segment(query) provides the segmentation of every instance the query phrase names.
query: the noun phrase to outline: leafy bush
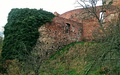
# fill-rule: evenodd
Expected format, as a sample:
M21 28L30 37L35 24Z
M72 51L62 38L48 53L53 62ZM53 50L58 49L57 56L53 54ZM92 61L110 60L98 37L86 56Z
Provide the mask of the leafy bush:
M52 13L45 11L41 9L40 10L34 9L29 9L27 8L21 9L15 8L17 9L12 9L10 13L9 12L8 21L4 28L5 28L4 34L5 36L3 43L3 47L2 54L3 60L10 59L16 59L14 58L21 60L21 59L23 60L25 54L30 54L30 52L35 45L37 40L39 36L38 28L47 22L51 22L54 17L54 15Z

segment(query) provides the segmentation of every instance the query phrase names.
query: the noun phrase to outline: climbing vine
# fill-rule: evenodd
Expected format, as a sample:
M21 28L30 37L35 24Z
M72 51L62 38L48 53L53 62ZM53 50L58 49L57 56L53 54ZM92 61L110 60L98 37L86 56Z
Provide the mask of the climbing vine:
M8 17L8 21L4 28L5 29L4 33L5 37L3 42L2 57L4 60L9 59L18 59L20 60L24 58L24 55L31 53L30 52L33 48L34 47L39 36L38 28L47 22L51 22L54 17L54 15L53 14L42 9L36 10L38 9L31 9L27 8L21 9L16 8L11 10Z

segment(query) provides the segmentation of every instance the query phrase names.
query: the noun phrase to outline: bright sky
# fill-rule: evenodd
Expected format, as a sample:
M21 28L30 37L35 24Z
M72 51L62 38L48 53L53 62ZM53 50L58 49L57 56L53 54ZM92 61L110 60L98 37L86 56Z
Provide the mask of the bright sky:
M60 0L0 0L0 31L4 31L3 30L4 25L7 23L7 18L8 14L12 8L34 8L38 9L42 8L47 11L54 12L56 11L61 14L65 12L70 10L75 9L75 4L76 0L62 0L64 1Z

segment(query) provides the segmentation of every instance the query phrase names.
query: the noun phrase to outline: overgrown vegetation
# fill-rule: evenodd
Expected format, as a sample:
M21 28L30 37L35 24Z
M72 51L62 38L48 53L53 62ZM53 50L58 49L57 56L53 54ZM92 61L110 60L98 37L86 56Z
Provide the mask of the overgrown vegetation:
M0 36L0 50L2 50L3 38L4 37Z
M40 69L40 74L38 75L119 75L120 73L120 39L120 25L119 20L117 24L115 23L112 24L107 27L106 32L110 34L108 36L103 38L104 39L99 39L93 42L75 42L65 46L65 47L58 51L47 60L43 61L42 61ZM8 72L12 75L15 73L17 73L18 75L22 75L20 74L24 71L21 71L19 62L15 60L9 67ZM32 75L33 73L32 69L29 73L29 75ZM98 35L98 36L102 34L97 33ZM16 68L13 67L16 66Z
M120 43L120 33L117 32L120 32L119 27L120 29L120 23L118 23L115 25L112 24L108 27L112 29L107 29L106 31L111 34L109 36L104 38L105 39L99 39L99 41L92 42L78 42L72 43L68 45L67 45L63 48L57 52L53 55L48 60L42 61L40 69L40 74L38 75L119 75L120 73L120 51L119 47ZM9 75L14 75L12 74L20 75L24 75L24 71L23 67L21 70L21 65L24 65L18 62L20 61L14 60L10 65L8 69L8 71ZM34 73L33 69L32 71L31 69L28 74L31 75L35 74Z
M96 44L95 43L87 42L75 42L77 43L72 43L66 46L62 49L60 51L56 52L56 54L52 56L49 60L44 63L43 64L40 75L45 75L43 74L49 75L53 75L51 74L56 75L83 75L84 69L85 71L85 66L89 65L90 63L91 62L87 62L85 58L87 58L90 56L86 56L87 53L92 51L92 47L95 47Z
M3 38L4 37L0 36L0 60L1 60L1 54L2 48ZM0 74L1 72L1 65L2 67L1 61L0 62Z
M41 9L40 10L34 9L29 9L27 8L23 9L19 9L15 8L17 9L12 9L10 13L9 12L8 21L4 28L5 28L4 34L5 36L3 43L2 56L3 60L11 59L15 59L15 58L20 60L24 60L24 55L29 54L30 54L30 52L33 48L34 47L39 36L38 28L42 25L46 23L47 22L51 22L53 17L55 16L52 13L45 11Z
M50 19L45 19L49 16L44 15L43 15L45 11L41 10L38 11L41 11L42 12L35 16L34 17L32 11L25 15L28 15L25 17L22 15L16 14L17 11L19 10L14 8L14 12L11 12L17 15L14 19L14 16L9 16L8 21L9 24L6 24L5 29L9 31L5 31L5 38L3 46L3 52L2 56L6 58L4 59L10 59L19 58L12 61L8 67L7 72L10 75L120 75L120 18L118 22L112 22L106 27L104 31L107 35L103 36L103 34L99 33L99 29L98 32L94 32L94 34L97 35L93 37L95 38L94 42L75 42L65 46L65 47L60 50L59 50L48 59L46 60L41 60L41 58L39 56L38 50L32 50L33 46L34 47L33 43L35 43L37 38L38 38L37 30L39 26L46 22L50 22L51 20L54 16L53 13ZM25 59L30 58L25 62L20 62L18 59L20 59L24 57L20 54L23 54ZM20 10L22 10L18 13L22 13L28 12L29 9L24 9L24 12L23 11L23 9L19 9ZM29 36L29 34L33 34L34 30L36 34L34 37L33 35ZM35 27L37 29L30 30L29 29L29 28L32 29L32 27ZM38 10L32 9L33 10L35 10L34 14L37 13ZM4 56L9 56L7 53L10 53L10 58ZM17 53L15 54L17 55L11 55L13 52ZM26 53L27 52L32 56L28 56ZM47 13L49 12L45 13L50 15L52 13ZM21 34L24 32L26 35ZM28 33L28 31L31 31L31 33ZM8 33L12 35L13 36L8 35ZM38 15L40 15L39 19L38 16ZM19 19L17 21L16 18L17 18ZM22 32L22 28L23 26L23 31ZM15 29L13 28L11 27L15 27ZM24 30L24 27L25 28L27 29ZM8 47L7 49L7 45L9 45ZM18 17L20 17L22 18L18 18ZM15 42L13 40L14 38ZM43 23L40 22L42 21ZM17 32L12 32L15 31ZM33 41L32 43L30 42ZM42 14L42 18L41 16Z

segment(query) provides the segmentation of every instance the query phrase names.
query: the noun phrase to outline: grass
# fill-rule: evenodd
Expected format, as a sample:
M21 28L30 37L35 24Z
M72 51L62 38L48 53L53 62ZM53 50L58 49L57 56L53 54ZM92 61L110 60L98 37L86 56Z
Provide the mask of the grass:
M84 55L87 55L85 54L91 52L92 48L95 47L96 43L92 42L75 42L70 44L69 44L64 47L60 50L58 51L50 57L50 59L45 62L41 65L44 65L44 67L43 66L41 67L42 71L41 71L40 75L45 75L43 74L48 75L83 75L85 72L90 66L92 62L91 60L89 61L85 60L89 58L90 59L88 55L88 57ZM98 73L95 69L95 71L92 71L94 72L89 75L101 75L99 74ZM45 69L45 67L46 67L48 68ZM91 57L92 59L92 56Z
M72 43L71 43L67 45L60 50L59 50L49 58L51 59L55 59L59 56L65 52L66 52L70 49L69 48L77 44L85 45L84 44L86 43L84 42L74 42Z
M107 72L103 70L100 68L108 66L109 61L104 61L104 63L102 62L102 64L104 64L106 65L101 65L101 63L101 62L100 62L96 64L93 65L96 66L90 69L91 65L95 62L92 61L99 57L99 55L103 54L103 52L101 48L105 48L106 47L100 47L102 46L101 43L89 42L75 42L70 44L69 44L64 47L60 50L59 50L54 54L47 60L45 61L43 61L42 65L41 63L40 74L38 75L84 75L87 71L87 70L91 69L90 70L88 74L89 75L108 75L104 73ZM14 70L18 67L14 68L16 67L9 67ZM16 72L17 74L18 72L17 70L15 71L14 72L9 75L11 75ZM114 75L116 74L111 74ZM102 49L104 50L106 49ZM114 63L113 61L112 63Z

